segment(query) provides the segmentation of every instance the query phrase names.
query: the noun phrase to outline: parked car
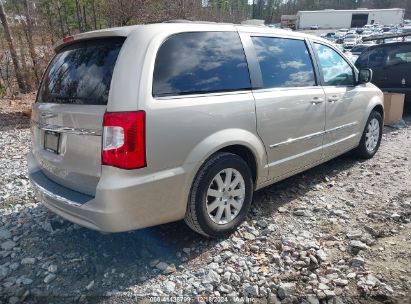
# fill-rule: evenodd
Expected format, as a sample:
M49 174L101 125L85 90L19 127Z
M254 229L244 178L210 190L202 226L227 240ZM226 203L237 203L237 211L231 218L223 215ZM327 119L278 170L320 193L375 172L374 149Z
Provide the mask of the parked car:
M347 29L340 29L335 32L336 43L343 43L343 41L348 31Z
M401 30L401 32L405 34L406 33L411 33L411 26L404 26Z
M360 42L360 38L359 35L355 34L348 34L350 35L346 35L343 42L343 47L348 49L354 47L356 44Z
M374 33L372 31L368 30L364 30L361 35L361 37L369 37Z
M347 34L348 30L349 29L340 29L336 31L336 35L340 36L338 37L343 37Z
M384 33L381 29L377 28L373 29L372 32L371 37L374 37L383 35Z
M356 66L359 68L371 68L373 71L373 83L381 89L385 91L404 93L406 102L411 103L411 42L394 42L394 43L375 45L370 47L360 55L356 62Z
M364 28L357 28L356 31L356 33L360 35L360 33L361 35L364 30Z
M328 40L329 41L334 42L336 40L335 33L336 32L330 32L323 34L321 37Z
M104 232L126 231L184 219L192 229L204 235L218 237L233 232L245 218L252 202L253 192L353 149L361 158L371 158L377 151L381 140L383 115L382 92L370 83L371 70L358 70L326 40L309 35L257 26L241 26L187 22L140 25L84 33L66 38L56 46L56 54L45 72L32 113L32 148L28 156L29 176L38 198L52 211L77 224Z
M315 24L316 25L311 25L310 29L313 30L318 30L319 28L319 26Z
M375 45L375 43L373 44L358 44L354 46L351 50L351 53L354 55L359 55L368 48L373 45Z

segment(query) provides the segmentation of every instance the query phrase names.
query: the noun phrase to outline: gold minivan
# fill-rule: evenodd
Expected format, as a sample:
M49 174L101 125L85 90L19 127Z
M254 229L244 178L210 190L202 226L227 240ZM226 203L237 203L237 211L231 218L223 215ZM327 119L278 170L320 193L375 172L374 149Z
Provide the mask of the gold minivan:
M218 237L231 233L245 218L251 204L254 191L324 162L353 149L361 158L371 158L379 148L382 131L383 108L381 91L370 83L372 72L367 69L358 71L342 53L326 40L309 35L260 26L246 26L192 22L172 22L106 29L68 37L55 46L56 53L44 74L32 114L32 148L28 158L30 179L38 197L49 209L70 221L89 228L106 232L121 232L184 219L191 228L205 236Z

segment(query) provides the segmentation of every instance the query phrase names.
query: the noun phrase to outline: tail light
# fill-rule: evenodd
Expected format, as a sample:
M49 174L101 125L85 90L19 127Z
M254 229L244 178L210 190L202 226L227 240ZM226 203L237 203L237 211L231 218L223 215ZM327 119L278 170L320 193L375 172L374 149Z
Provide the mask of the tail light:
M137 111L135 112L105 112L103 120L103 133L102 156L102 165L107 165L125 169L134 169L144 167L146 166L145 127L145 111Z

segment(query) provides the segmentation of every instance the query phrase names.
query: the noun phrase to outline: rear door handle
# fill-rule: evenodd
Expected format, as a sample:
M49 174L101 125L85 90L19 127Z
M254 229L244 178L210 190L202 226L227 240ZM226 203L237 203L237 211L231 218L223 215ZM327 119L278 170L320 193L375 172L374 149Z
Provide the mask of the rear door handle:
M324 99L317 97L313 97L311 101L312 104L316 105L321 103L324 102Z

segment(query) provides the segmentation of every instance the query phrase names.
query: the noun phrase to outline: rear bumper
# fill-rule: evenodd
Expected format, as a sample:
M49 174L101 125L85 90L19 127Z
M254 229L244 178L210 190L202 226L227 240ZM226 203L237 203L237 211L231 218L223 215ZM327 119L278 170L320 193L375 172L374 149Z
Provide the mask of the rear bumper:
M72 190L60 185L47 177L42 171L33 155L29 153L28 157L29 171L29 177L37 197L48 209L66 219L81 226L91 229L104 232L122 232L157 225L182 219L185 214L188 194L186 187L186 175L183 169L170 170L147 176L134 177L131 172L109 167L103 167L103 172L94 197Z

